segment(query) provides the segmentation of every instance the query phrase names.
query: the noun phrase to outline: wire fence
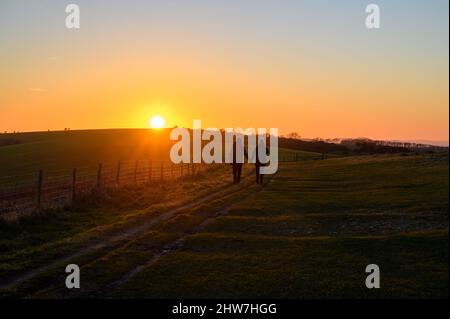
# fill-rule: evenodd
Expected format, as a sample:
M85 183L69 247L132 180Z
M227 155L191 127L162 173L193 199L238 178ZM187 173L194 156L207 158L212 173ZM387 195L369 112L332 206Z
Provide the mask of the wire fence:
M212 166L201 163L202 164L174 164L170 162L146 160L138 160L136 161L125 161L100 163L96 166L87 166L70 169L48 170L39 170L34 173L20 174L12 176L0 176L0 214L13 212L22 213L64 207L72 205L79 199L88 195L95 191L102 189L118 188L126 186L141 186L152 183L159 183L178 179L185 176L193 175Z
M74 204L78 200L98 190L116 188L127 186L142 186L148 184L174 180L190 175L194 175L199 172L220 164L189 164L185 163L177 164L165 161L140 160L130 161L124 161L100 163L96 166L87 166L70 169L42 170L9 176L0 176L0 215L12 212L18 213L37 212L47 209L66 207ZM296 162L303 159L296 153L280 156L279 162ZM326 159L327 155L323 152L318 159Z

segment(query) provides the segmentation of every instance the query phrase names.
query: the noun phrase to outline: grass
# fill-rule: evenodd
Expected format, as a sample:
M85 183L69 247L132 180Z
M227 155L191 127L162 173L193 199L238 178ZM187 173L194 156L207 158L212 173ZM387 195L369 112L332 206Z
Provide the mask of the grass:
M279 160L282 162L296 161L311 160L318 160L322 159L322 153L313 152L307 151L302 151L284 148L279 148ZM327 153L327 157L330 158L328 159L341 157L341 155Z
M93 197L73 208L57 210L28 218L15 222L0 221L0 278L6 278L79 248L84 245L86 241L99 238L120 229L126 225L136 224L149 217L157 214L162 211L193 200L197 197L207 194L212 190L222 187L228 183L228 176L223 168L211 170L209 176L200 175L195 178L184 178L180 183L172 182L155 184L144 187L132 188L123 188L118 191L113 191L100 198Z
M125 296L155 298L206 298L210 297L233 298L355 298L378 297L388 298L427 297L444 297L448 294L448 244L445 240L447 232L387 237L353 238L275 236L249 235L230 233L206 232L192 237L186 243L182 250L168 256L155 265L142 272L115 293L116 297ZM369 290L364 286L365 268L369 263L378 263L382 272L382 290Z
M89 130L21 133L9 134L0 134L0 142L12 137L21 143L10 145L0 146L0 179L4 176L13 176L32 175L33 181L38 169L49 170L66 170L70 172L71 168L91 166L94 170L99 162L116 162L120 160L136 160L151 159L155 161L164 160L169 161L168 153L171 146L168 142L170 130L130 129L107 129L105 130ZM280 149L280 158L292 158L296 153L300 160L307 159L318 159L322 155L318 153L297 151L286 149Z
M387 155L333 158L325 161L305 160L293 163L282 163L276 176L267 179L264 187L253 184L252 176L246 179L242 187L229 185L229 167L219 169L211 176L188 179L179 184L139 190L131 190L120 197L113 196L110 201L11 224L0 224L0 278L9 278L22 272L50 262L56 258L90 245L95 241L107 240L108 246L74 257L69 261L81 265L82 290L70 291L64 288L63 265L56 266L15 287L0 292L5 296L44 298L61 297L104 297L191 298L206 297L345 298L415 298L448 297L448 154L425 154L406 156ZM180 211L171 218L156 223L143 232L117 242L108 242L110 234L119 233L161 215L164 211L217 189L226 189L221 195ZM373 262L381 268L381 289L365 289L365 267ZM141 266L134 276L126 277ZM136 200L122 205L132 197Z
M100 162L105 162L123 160L151 159L156 160L168 160L169 148L169 143L162 141L168 141L169 130L129 129L113 129L109 130L84 130L63 132L41 132L6 134L0 134L0 140L13 137L21 143L0 147L0 176L10 176L34 173L39 169L49 170L66 169L83 166L96 165Z
M263 191L232 207L228 215L219 217L202 231L189 237L181 249L169 255L139 274L115 292L115 296L186 298L195 297L236 297L331 298L369 298L374 297L393 298L448 297L448 156L385 156L337 159L325 161L289 164L284 165L278 176ZM378 264L382 272L382 290L365 289L365 267L372 262Z

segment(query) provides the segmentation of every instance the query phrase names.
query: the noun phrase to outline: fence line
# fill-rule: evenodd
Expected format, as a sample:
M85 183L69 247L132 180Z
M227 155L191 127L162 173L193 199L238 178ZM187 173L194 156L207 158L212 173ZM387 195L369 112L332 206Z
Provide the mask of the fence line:
M212 165L203 163L197 164L191 164L187 163L175 164L171 162L147 160L127 160L129 161L103 162L97 165L77 167L72 169L40 170L33 174L29 173L12 176L0 176L0 213L17 212L17 213L37 211L44 209L64 207L72 205L81 198L99 189L116 188L133 185L139 186L156 182L162 182L175 180L188 175L194 175L200 171L205 170ZM297 162L302 159L295 153L288 156L284 155L279 158L279 162ZM326 159L327 155L323 153L320 159Z
M77 167L72 169L44 170L39 170L34 174L26 174L0 177L0 213L15 212L19 213L37 211L45 209L69 206L81 198L99 189L116 188L135 185L140 186L156 182L162 182L175 180L204 170L211 166L202 163L198 164L174 164L170 162L146 160L138 160L134 161L124 161L100 163L96 166Z

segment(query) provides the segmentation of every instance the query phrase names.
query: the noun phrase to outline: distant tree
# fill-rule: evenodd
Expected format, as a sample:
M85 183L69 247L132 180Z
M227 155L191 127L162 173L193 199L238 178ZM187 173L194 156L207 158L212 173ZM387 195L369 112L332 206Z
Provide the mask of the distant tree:
M292 132L288 134L287 137L287 138L294 139L299 139L302 137L296 132Z

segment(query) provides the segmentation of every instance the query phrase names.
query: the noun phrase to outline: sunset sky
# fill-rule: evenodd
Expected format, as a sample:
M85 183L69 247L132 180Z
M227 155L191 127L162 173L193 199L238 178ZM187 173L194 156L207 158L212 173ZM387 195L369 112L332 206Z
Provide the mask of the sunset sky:
M76 0L66 1L44 0L0 0L0 131L29 131L64 129L148 127L149 119L157 114L165 118L167 126L191 126L194 119L201 119L204 127L277 127L282 134L294 131L305 137L365 137L381 139L413 139L448 140L449 67L448 0L397 0L393 1L329 0L160 0ZM365 25L365 6L372 1L381 7L381 30L368 30ZM81 30L70 30L65 27L65 6L74 2L81 7Z

